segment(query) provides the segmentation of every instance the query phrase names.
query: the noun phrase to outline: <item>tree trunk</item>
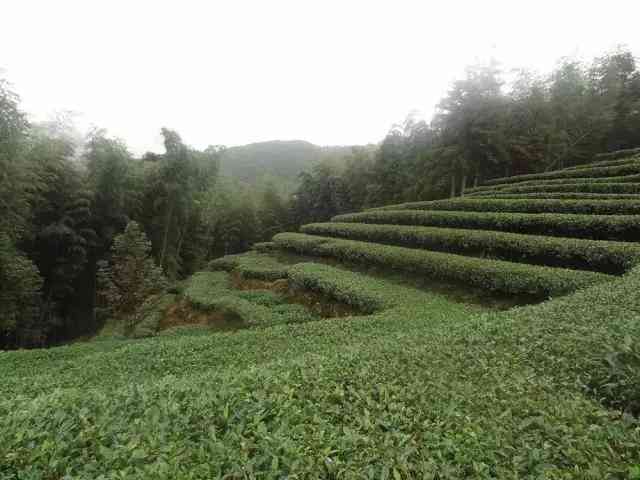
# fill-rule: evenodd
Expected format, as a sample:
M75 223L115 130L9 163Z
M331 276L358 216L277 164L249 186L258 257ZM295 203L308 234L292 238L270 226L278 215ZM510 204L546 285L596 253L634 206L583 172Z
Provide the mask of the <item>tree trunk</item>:
M451 181L450 198L451 198L455 197L456 189L455 190L456 185L456 181L455 174L452 174L451 177Z
M479 183L479 175L477 172L474 177L473 186L473 188L477 188Z
M159 262L161 268L164 269L164 262L168 245L168 240L171 221L172 217L173 205L174 204L170 203L167 212L167 217L165 223L165 227L161 252Z
M180 231L178 243L176 250L176 258L180 259L180 255L186 228L185 228Z
M460 192L460 196L463 197L464 197L465 189L466 188L467 176L468 175L464 174L462 176Z

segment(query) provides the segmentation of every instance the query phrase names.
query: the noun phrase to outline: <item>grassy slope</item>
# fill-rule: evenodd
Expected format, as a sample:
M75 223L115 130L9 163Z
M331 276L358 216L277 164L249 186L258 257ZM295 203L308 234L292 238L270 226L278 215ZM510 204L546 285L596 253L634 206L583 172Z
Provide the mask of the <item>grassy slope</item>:
M323 321L282 303L275 293L233 291L227 272L202 272L186 283L182 299L197 309L229 310L250 328L215 333L203 328L179 328L142 341L111 338L45 350L0 352L0 480L35 479L317 478L536 479L640 479L640 422L620 410L640 414L640 365L620 364L624 348L636 349L640 326L640 266L621 277L608 277L569 296L503 312L485 311L388 281L316 263L284 265L269 255L251 253L212 261L211 268L268 281L286 277L292 287L318 291L371 314ZM564 234L625 239L637 226L637 218L617 215L640 213L640 202L581 194L552 194L586 201L524 199L518 200L480 198L406 204L389 208L438 209L442 212L374 211L339 218L347 222L410 223L470 228L470 220L500 230ZM278 237L317 250L334 245L333 253L347 252L370 263L382 256L388 264L414 262L427 255L469 280L470 267L504 264L403 248L291 234ZM637 158L634 164L609 160L581 170L503 179L507 184L558 180L637 174ZM533 272L502 267L485 278L484 285L502 278L506 285L519 285ZM437 229L396 229L404 242L432 242ZM545 255L560 255L560 239L517 246L520 252L545 249ZM382 238L389 237L388 227L343 225L342 229ZM500 240L515 240L519 236L495 234ZM551 210L558 214L528 215ZM279 244L264 244L265 252ZM484 232L477 240L485 247Z
M640 432L633 422L626 421L584 395L581 383L601 374L602 364L591 362L627 334L638 334L640 271L608 284L593 287L570 297L502 313L471 314L467 308L439 297L316 264L302 264L290 269L291 281L373 306L375 315L343 320L329 320L214 334L189 329L141 341L105 341L31 352L0 353L4 385L0 411L0 478L98 478L217 478L283 478L439 478L631 478L640 464Z

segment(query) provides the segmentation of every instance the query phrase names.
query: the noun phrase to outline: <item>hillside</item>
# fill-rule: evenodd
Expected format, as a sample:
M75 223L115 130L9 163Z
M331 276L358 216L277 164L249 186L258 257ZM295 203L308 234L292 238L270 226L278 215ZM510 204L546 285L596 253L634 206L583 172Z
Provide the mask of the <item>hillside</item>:
M300 173L310 169L315 165L324 160L337 160L351 153L351 146L335 146L321 147L305 141L293 140L291 141L271 141L254 143L242 146L231 147L226 149L221 159L221 170L223 174L236 178L251 185L260 185L270 181L276 183L280 189L287 193L292 192L297 184L297 178Z
M45 350L0 352L3 394L0 398L0 478L290 478L573 479L640 479L640 377L638 373L640 321L640 156L629 156L574 168L493 180L454 199L393 205L335 217L331 221L303 226L300 232L279 234L248 253L223 257L147 306L143 321L122 331L105 332L93 341Z

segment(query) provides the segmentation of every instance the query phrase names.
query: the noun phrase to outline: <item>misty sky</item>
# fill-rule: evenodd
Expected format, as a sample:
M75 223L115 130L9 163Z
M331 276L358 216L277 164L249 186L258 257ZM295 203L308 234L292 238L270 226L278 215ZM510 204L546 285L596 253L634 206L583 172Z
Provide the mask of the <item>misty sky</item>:
M234 145L273 139L305 139L321 145L379 142L393 123L400 122L414 109L428 118L453 79L463 75L465 65L495 57L507 68L528 67L547 72L561 56L576 55L588 59L622 43L640 55L640 0L434 1L267 0L189 1L1 0L0 75L6 77L21 96L23 108L36 119L44 119L57 109L80 112L78 126L96 125L125 140L135 153L160 149L160 126L177 129L188 144L201 148L209 144Z

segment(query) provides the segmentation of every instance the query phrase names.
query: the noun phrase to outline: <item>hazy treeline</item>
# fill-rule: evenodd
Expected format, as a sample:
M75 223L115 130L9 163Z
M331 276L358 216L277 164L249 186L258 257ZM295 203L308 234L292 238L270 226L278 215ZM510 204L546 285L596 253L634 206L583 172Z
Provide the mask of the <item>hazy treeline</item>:
M596 59L588 65L565 59L550 75L541 78L523 70L510 78L494 64L469 68L466 77L454 83L430 123L409 119L393 129L378 146L356 147L339 160L345 149L337 146L325 159L305 145L295 146L312 160L285 162L268 173L270 183L252 186L220 174L220 160L226 148L213 145L201 151L187 146L175 131L162 129L165 152L134 157L123 142L97 130L80 139L64 121L30 124L10 86L0 79L0 348L49 344L97 331L101 320L95 316L99 266L110 259L113 239L135 220L140 252L149 240L152 259L169 281L187 276L218 256L247 250L255 241L267 240L275 233L365 207L398 202L454 196L488 178L548 170L590 161L597 152L640 146L640 74L632 53L620 50ZM291 171L308 161L317 165L299 176L297 191L284 199L278 192L292 190L278 185L278 175L286 174L284 182L291 183ZM233 152L243 175L254 178L257 167L240 152ZM277 144L274 156L285 147Z
M374 152L369 149L358 150L342 165L320 165L303 175L294 206L304 221L325 220L335 214L383 204L455 196L489 178L536 172L565 167L589 161L595 153L640 146L640 72L630 51L616 50L587 64L568 59L561 62L548 76L540 77L526 71L504 73L494 64L471 67L464 78L455 82L449 92L440 102L432 122L408 120L391 131Z
M185 145L177 133L168 129L161 129L166 153L134 158L124 143L97 130L81 141L65 121L42 124L29 124L16 96L4 80L0 84L0 347L41 345L53 343L96 331L101 320L94 315L97 292L96 277L100 261L109 259L113 239L132 219L139 224L151 242L153 258L170 280L190 274L216 256L244 251L254 242L265 239L284 228L285 207L272 186L256 190L219 175L219 157L225 148L214 145L201 152Z

